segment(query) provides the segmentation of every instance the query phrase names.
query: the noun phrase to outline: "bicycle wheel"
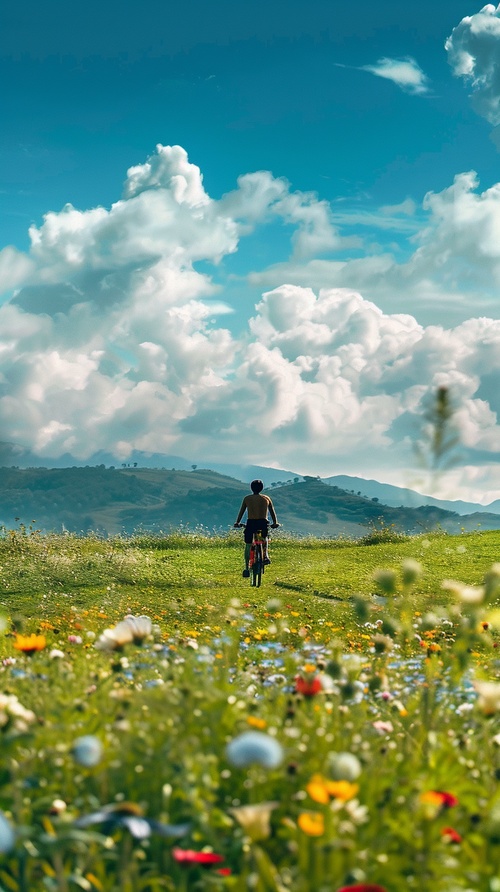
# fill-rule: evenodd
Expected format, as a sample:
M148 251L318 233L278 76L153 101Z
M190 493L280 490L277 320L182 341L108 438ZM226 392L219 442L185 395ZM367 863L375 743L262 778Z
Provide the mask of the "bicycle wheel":
M261 583L262 575L264 565L263 562L263 553L262 546L259 542L255 547L255 552L254 561L252 565L252 586L260 587Z

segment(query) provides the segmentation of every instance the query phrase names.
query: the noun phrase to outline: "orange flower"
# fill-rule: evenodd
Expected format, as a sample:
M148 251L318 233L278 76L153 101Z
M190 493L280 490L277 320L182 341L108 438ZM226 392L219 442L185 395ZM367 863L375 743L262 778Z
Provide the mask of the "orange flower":
M33 654L34 652L43 650L46 646L46 639L44 635L31 634L30 636L25 636L16 634L14 644L14 648L27 654Z
M359 785L343 780L335 781L331 781L318 774L314 774L306 788L306 791L313 800L321 804L328 804L330 799L334 798L343 801L347 801L355 796L359 789Z
M326 785L326 780L320 775L314 775L306 786L306 790L309 796L316 802L323 804L329 804L330 798Z
M323 835L324 831L324 818L322 814L315 812L304 812L299 815L297 822L300 829L308 835L318 837Z
M340 780L338 781L327 781L327 789L330 796L343 801L347 801L353 798L357 793L359 789L359 785L345 780Z
M267 723L264 719L254 716L247 716L247 724L259 730L263 730L267 727Z

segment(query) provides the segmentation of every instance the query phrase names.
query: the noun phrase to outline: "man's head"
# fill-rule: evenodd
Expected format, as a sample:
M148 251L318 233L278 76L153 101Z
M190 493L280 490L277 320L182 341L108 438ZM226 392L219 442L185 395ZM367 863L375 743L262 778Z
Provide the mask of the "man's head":
M250 483L252 493L257 494L261 492L263 488L263 482L260 480L255 480Z

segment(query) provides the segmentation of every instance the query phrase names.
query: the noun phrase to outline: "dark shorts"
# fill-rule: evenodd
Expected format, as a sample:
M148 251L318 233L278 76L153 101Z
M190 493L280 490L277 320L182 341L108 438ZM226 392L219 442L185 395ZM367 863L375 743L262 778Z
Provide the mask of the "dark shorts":
M252 543L254 532L261 531L264 538L268 537L269 524L267 519L252 520L247 520L244 531L244 540L247 545Z

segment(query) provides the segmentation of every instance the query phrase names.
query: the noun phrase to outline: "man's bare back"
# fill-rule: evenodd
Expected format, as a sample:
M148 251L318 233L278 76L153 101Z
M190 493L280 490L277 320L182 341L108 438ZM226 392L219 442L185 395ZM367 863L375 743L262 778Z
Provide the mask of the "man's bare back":
M246 509L247 515L249 520L254 520L267 519L268 512L271 516L273 523L277 522L273 504L271 499L267 496L259 493L247 495L243 500L239 515L237 522L239 522Z

